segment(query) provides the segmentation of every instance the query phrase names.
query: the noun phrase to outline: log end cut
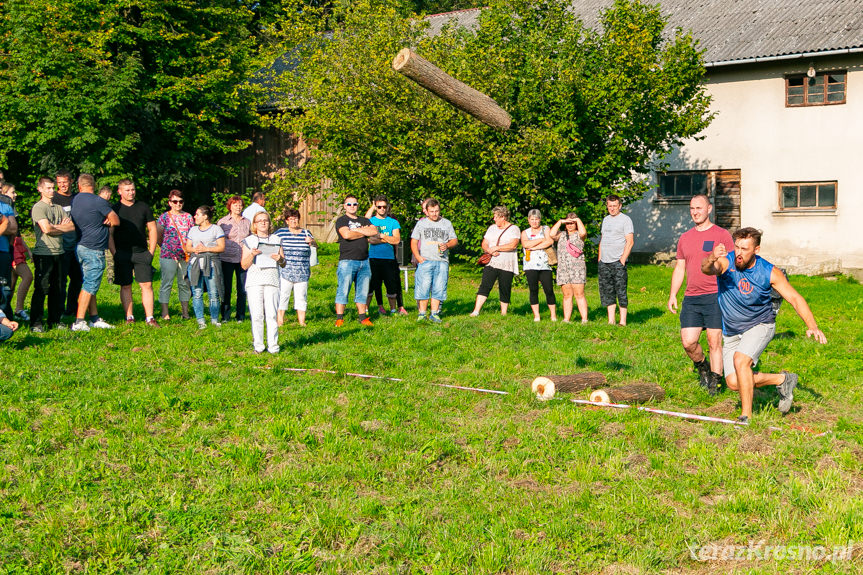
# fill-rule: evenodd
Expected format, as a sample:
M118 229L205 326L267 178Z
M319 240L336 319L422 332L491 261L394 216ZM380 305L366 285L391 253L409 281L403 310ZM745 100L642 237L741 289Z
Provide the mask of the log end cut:
M397 71L401 70L407 63L411 56L411 50L408 48L404 48L398 52L393 61L392 64L393 69Z
M538 377L532 382L531 387L532 391L536 394L538 399L545 401L553 398L555 394L555 385L553 381L546 377Z
M589 401L596 403L611 403L610 399L608 395L605 390L600 389L592 392L589 397Z

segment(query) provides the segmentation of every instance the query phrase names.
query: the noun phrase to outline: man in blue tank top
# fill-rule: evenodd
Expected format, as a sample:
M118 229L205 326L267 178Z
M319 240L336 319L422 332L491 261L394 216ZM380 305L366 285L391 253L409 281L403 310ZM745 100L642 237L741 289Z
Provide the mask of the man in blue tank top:
M718 276L719 302L723 323L723 365L728 388L740 392L742 411L739 421L747 424L751 416L754 387L776 386L780 397L778 408L783 415L790 410L798 378L797 374L784 371L778 374L754 373L753 368L775 332L775 313L771 305L771 289L775 289L783 298L789 302L807 326L806 335L822 344L826 344L826 337L820 330L806 301L791 285L781 271L759 256L761 231L747 226L732 233L735 250L728 254L724 244L718 243L711 254L702 261L702 270L705 274Z

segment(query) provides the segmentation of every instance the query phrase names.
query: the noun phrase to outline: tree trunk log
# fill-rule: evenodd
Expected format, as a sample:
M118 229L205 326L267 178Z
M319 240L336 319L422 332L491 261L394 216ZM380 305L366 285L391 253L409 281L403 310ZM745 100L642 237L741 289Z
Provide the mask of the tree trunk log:
M594 402L611 403L639 403L651 400L661 401L664 397L664 391L661 387L654 383L644 382L638 382L617 387L601 389L595 391L590 394L590 401Z
M393 69L422 86L440 98L484 123L492 127L502 130L509 130L512 120L508 113L497 104L493 99L451 76L427 60L416 54L408 48L404 48L395 57L392 64Z
M538 377L532 382L531 387L532 391L541 399L551 399L558 392L578 392L587 389L595 389L601 387L607 383L605 376L599 372L585 372L581 373L564 375L551 375L542 377Z

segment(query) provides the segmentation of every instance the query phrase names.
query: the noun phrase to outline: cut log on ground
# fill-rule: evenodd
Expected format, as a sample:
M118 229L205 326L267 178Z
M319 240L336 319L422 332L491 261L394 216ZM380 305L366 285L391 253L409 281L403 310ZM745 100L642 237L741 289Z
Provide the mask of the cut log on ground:
M512 122L510 115L491 98L483 93L454 78L430 62L409 49L404 47L395 57L392 64L393 69L422 86L440 98L484 123L492 127L502 130L508 130Z
M590 402L613 403L623 403L627 404L640 403L652 400L661 401L664 397L664 391L661 387L654 383L644 382L638 382L617 387L601 389L594 391L590 394Z
M538 377L532 382L531 387L532 391L541 399L545 400L553 398L556 393L561 392L577 392L589 389L597 389L607 384L606 378L601 372L585 372L581 373L564 375L553 375Z

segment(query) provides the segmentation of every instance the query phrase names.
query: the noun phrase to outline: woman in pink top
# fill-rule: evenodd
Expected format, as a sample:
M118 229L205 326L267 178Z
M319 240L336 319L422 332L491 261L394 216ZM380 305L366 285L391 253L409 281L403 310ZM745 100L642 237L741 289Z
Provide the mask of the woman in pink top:
M169 192L169 211L161 214L157 220L158 243L160 247L160 260L161 282L159 296L163 320L170 320L169 305L171 292L175 277L177 281L178 293L183 319L189 319L189 302L191 298L191 289L185 279L187 272L187 255L184 248L188 232L195 225L192 216L183 210L184 201L182 191L174 189Z
M244 206L241 196L232 196L227 203L228 214L216 222L222 229L225 235L225 250L220 256L222 272L224 299L221 306L221 322L229 321L231 314L231 300L233 277L236 276L236 308L235 317L238 322L244 321L246 313L246 293L245 288L246 272L240 264L242 252L241 241L250 235L251 222L242 216Z

